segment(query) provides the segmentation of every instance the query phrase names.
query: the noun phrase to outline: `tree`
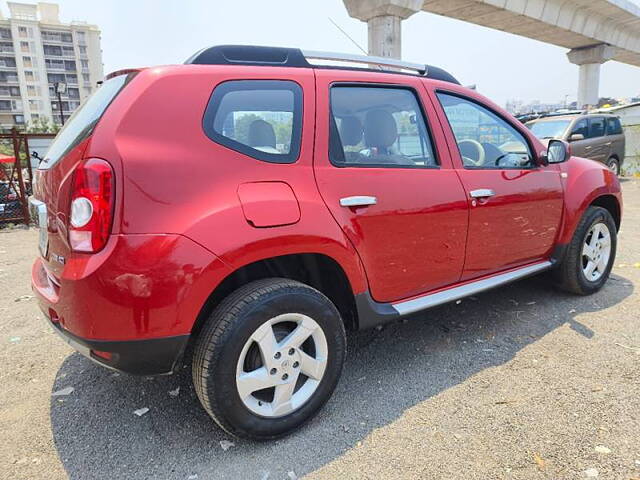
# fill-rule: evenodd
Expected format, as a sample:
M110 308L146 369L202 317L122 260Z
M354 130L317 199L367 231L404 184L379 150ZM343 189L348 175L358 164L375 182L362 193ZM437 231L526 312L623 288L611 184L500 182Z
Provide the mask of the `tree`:
M233 138L237 141L246 145L248 145L248 137L249 127L254 121L263 119L259 116L254 114L244 114L235 121Z
M47 117L39 117L39 118L31 122L27 125L26 132L29 133L53 133L57 134L61 127L57 124L51 121L51 119Z

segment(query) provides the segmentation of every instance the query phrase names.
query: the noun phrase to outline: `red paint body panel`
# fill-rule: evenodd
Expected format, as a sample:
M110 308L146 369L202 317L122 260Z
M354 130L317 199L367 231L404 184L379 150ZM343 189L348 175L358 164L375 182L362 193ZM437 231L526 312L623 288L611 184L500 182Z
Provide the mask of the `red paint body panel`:
M544 152L545 148L533 134L507 112L475 92L455 85L424 81L424 84L436 108L439 119L444 128L448 149L466 192L478 189L492 189L496 196L475 201L468 197L470 207L469 226L465 264L462 281L498 272L549 257L555 245L562 222L564 193L560 177L560 171L557 165L539 166L528 169L465 169L454 136L436 93L441 91L460 94L485 106L505 119L528 140L534 154Z
M272 227L290 225L298 222L300 218L300 209L295 195L290 186L283 182L253 182L242 184L238 187L238 195L245 218L253 227Z
M42 307L48 314L51 308L64 328L85 339L131 340L188 334L198 313L211 292L210 286L229 274L229 268L207 250L181 235L112 235L106 247L96 255L76 254L68 259L57 285L47 278L44 262L39 258L33 266L32 283Z
M318 70L317 75L317 130L315 168L318 187L327 206L358 252L366 270L372 297L378 302L390 302L457 282L462 272L467 226L468 208L464 191L456 173L452 168L448 156L441 157L441 168L338 168L330 164L328 154L329 98L330 84L337 82L364 82L408 85L413 88L430 119L435 117L431 105L422 98L424 93L419 79L400 75L345 71L341 72ZM339 199L356 195L375 196L378 204L363 208L347 208L340 206ZM443 138L440 129L430 125L438 151L442 151Z
M604 165L596 161L578 157L572 157L566 162L558 166L566 177L562 179L564 188L566 193L564 209L564 220L558 241L561 244L569 243L580 219L588 206L599 197L609 195L614 197L618 203L620 215L622 212L622 197L619 179Z
M38 258L33 267L32 283L44 312L54 311L67 330L80 337L104 340L132 340L188 334L208 297L231 272L254 262L288 254L313 253L329 256L343 268L354 295L369 292L380 302L396 302L463 281L548 257L555 245L568 242L583 211L600 195L612 195L621 203L618 179L596 163L575 158L564 164L525 171L464 171L449 125L433 93L436 88L462 92L512 120L509 115L474 92L454 85L400 74L341 70L269 67L182 65L150 68L140 71L113 101L91 135L50 170L40 172L36 196L46 202L49 211L49 253L64 257L64 262ZM337 168L328 162L329 114L329 84L343 81L399 84L413 88L422 103L441 165L439 169ZM203 114L214 87L224 81L238 79L295 80L303 90L303 127L299 157L294 164L264 163L212 142L202 129ZM69 190L75 164L88 157L105 158L114 169L116 194L112 235L105 248L95 255L70 253L66 231ZM339 206L339 198L355 195L375 195L379 204L366 209L350 209ZM484 205L473 207L467 194L470 189L487 187L500 193ZM514 123L539 153L546 149L528 130Z

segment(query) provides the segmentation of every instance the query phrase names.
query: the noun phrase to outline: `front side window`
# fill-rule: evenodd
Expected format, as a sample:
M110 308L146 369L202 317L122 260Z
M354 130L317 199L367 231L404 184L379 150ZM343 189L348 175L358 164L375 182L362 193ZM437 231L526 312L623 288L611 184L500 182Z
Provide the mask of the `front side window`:
M588 123L588 138L595 138L603 136L605 131L605 119L602 117L596 117L594 118L589 118Z
M575 124L571 132L571 135L577 134L583 136L583 138L587 138L588 134L588 127L587 120L585 119L579 119Z
M203 122L204 131L210 139L220 144L256 159L274 163L292 163L296 161L300 147L302 116L302 90L299 85L291 81L242 80L224 82L215 89L207 107Z
M437 94L455 136L463 163L466 168L494 168L498 169L509 168L529 168L535 165L529 146L524 136L509 123L488 109L475 102L459 96L441 92Z
M413 92L405 88L345 86L331 87L330 160L336 166L372 167L381 166L412 167L436 167L437 163L422 111Z

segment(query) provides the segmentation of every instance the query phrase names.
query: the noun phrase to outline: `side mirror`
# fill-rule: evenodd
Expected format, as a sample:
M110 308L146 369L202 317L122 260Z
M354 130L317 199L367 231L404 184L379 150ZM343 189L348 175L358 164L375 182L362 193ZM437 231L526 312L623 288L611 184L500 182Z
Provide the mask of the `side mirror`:
M570 135L569 140L571 142L582 140L585 138L583 134L578 133L574 133Z
M568 144L561 140L557 140L553 139L549 141L546 158L549 164L553 164L562 163L568 160L570 156L570 148Z

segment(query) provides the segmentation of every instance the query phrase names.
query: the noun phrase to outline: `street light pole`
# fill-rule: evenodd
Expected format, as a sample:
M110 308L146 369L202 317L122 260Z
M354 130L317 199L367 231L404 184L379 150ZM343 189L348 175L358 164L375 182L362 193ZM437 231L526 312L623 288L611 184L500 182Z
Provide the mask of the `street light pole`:
M55 84L55 90L57 95L58 101L58 106L59 110L60 120L62 127L64 124L64 118L62 104L62 100L61 95L66 92L66 87L67 87L66 83L62 82L59 82Z

